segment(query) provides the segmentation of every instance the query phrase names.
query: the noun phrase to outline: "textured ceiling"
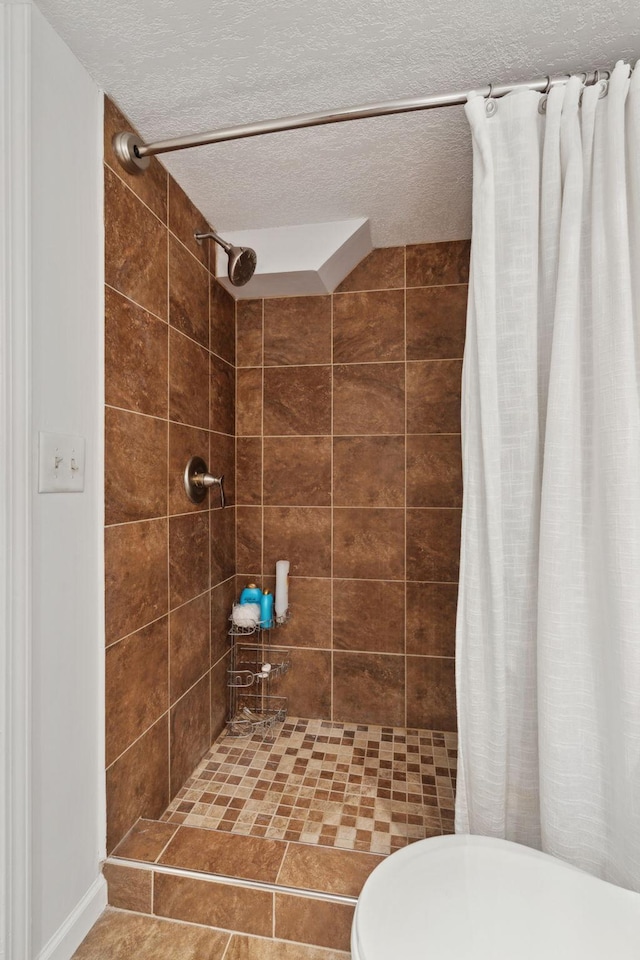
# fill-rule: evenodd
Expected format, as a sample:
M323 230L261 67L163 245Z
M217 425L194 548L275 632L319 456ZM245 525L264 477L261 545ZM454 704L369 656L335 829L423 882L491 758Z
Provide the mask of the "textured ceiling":
M38 0L38 5L98 83L119 104L147 141L274 117L388 99L464 89L494 81L526 80L546 74L609 66L619 59L640 56L640 15L637 0L484 0L315 0ZM164 156L165 164L213 224L230 230L370 217L375 246L464 238L470 235L470 141L462 107L362 121L209 146Z

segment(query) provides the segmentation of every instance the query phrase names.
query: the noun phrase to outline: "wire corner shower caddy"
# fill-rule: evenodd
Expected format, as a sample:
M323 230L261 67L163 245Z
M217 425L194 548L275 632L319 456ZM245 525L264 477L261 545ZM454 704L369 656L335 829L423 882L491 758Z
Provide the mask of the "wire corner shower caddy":
M288 698L273 693L272 685L289 671L291 664L290 650L275 646L271 642L271 631L285 625L291 619L289 610L282 617L274 617L271 627L261 621L252 627L237 626L230 616L231 625L228 632L231 639L231 659L227 682L230 702L227 735L233 737L248 737L258 733L271 739L276 725L287 718ZM253 642L248 641L251 636L259 638Z

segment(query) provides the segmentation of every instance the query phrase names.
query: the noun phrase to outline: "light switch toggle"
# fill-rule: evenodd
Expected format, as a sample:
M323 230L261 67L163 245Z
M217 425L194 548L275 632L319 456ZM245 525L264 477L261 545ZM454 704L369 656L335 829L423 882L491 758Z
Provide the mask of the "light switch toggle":
M71 435L61 435L39 432L39 482L38 489L39 493L58 492L80 492L84 491L85 438Z

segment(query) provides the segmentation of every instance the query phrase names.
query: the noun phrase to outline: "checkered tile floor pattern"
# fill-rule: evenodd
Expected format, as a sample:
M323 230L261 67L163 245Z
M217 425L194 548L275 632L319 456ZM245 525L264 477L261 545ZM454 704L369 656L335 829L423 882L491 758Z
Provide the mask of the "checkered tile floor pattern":
M388 854L420 838L453 832L453 817L457 738L453 733L336 723L325 721L288 718L270 741L259 735L240 740L223 735L211 749L161 818L165 821L235 833Z

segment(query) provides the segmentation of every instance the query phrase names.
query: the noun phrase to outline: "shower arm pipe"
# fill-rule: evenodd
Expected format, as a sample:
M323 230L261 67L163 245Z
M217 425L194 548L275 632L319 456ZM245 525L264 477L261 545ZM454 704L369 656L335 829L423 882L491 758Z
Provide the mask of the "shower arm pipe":
M232 244L225 240L215 231L210 231L206 232L196 232L194 236L197 242L201 244L206 239L212 239L225 250L225 252L230 253L233 249Z
M121 164L132 173L147 168L151 156L212 144L286 131L330 124L460 105L464 105L472 92L484 97L498 98L516 91L525 90L548 92L552 86L568 82L569 75L564 75L556 78L546 77L532 81L506 84L492 84L469 91L385 101L357 107L340 108L329 111L311 113L217 129L210 132L157 141L146 144L132 133L122 132L115 135L113 139L114 150ZM606 70L578 73L585 84L597 83L610 77Z

